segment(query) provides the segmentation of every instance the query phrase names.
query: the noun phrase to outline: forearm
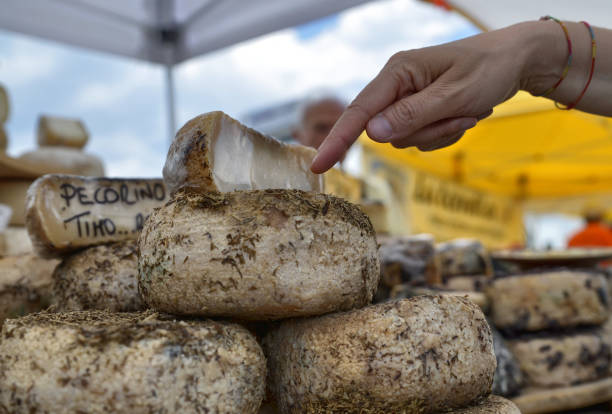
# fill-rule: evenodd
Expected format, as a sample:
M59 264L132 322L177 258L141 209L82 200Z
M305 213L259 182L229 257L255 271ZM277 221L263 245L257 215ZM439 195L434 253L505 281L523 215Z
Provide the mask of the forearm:
M522 87L535 95L540 95L556 83L561 75L567 63L568 49L564 33L559 24L553 21L529 22L524 29L530 31L533 51L526 66L530 68L526 72L526 77ZM612 116L612 30L593 27L597 47L597 51L592 81L576 108L589 112L608 116ZM551 93L547 97L566 105L574 103L579 97L586 85L591 69L592 56L591 37L585 24L573 22L563 22L568 30L572 45L572 62L566 77L560 85Z

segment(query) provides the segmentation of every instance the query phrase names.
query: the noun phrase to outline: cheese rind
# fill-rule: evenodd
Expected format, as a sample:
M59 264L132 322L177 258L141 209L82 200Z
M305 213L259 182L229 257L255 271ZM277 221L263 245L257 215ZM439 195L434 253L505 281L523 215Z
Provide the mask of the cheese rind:
M245 126L222 112L211 112L199 116L186 123L177 133L170 147L163 171L164 179L169 191L173 193L184 187L196 189L201 192L212 191L227 192L237 190L275 189L298 189L306 191L322 192L322 177L310 172L310 165L316 153L314 149L298 145L285 144Z
M138 292L138 252L136 241L132 240L90 247L67 256L55 270L53 274L53 290L57 311L88 310L107 310L115 312L127 312L147 309Z
M494 324L500 329L512 331L533 331L583 325L599 325L607 320L610 312L610 301L604 276L597 273L564 270L541 273L511 276L495 279L486 291L491 300L491 314Z
M361 307L371 302L380 274L374 230L368 219L358 207L331 195L293 190L255 190L204 194L181 191L162 207L156 210L147 221L139 239L139 289L146 303L154 309L172 314L226 317L253 320L263 320L315 315Z
M491 395L478 404L470 407L452 411L448 414L521 414L521 412L517 406L511 401L496 395Z
M26 223L35 251L44 256L55 256L88 246L124 240L133 240L137 238L145 220L153 209L163 204L166 200L166 189L161 179L117 179L54 175L46 175L36 180L28 191L26 207Z
M465 298L430 296L422 296L414 298L374 305L357 310L305 319L295 319L284 321L264 338L264 351L267 357L270 376L270 388L282 413L421 413L425 414L464 407L489 394L495 368L491 331L480 309Z
M52 274L54 269L59 262L55 260L45 260L33 254L26 254L18 256L11 256L0 259L0 326L6 318L11 318L42 310L50 305L52 300Z
M8 140L7 135L2 125L0 123L0 153L5 153L8 146Z
M168 413L194 414L201 413L256 414L265 392L265 357L254 336L238 324L210 321L176 321L169 317L150 312L130 313L115 313L99 311L76 311L63 313L41 313L20 318L7 320L3 328L0 346L0 412L17 414L38 412L55 413L126 413L135 414Z
M62 173L86 176L100 177L104 176L104 166L101 160L95 156L74 148L68 147L41 147L25 153L19 156L18 159L23 160L43 166L49 170Z
M456 239L448 242L441 243L436 246L436 260L440 269L440 274L444 277L490 274L492 267L491 260L488 253L480 241L473 239Z
M595 380L609 376L612 360L612 345L602 331L598 330L588 332L572 333L556 336L511 340L509 346L519 363L529 385L540 387L553 387L574 385Z
M48 116L39 116L37 138L39 146L52 146L71 147L79 149L85 146L89 138L89 134L81 120Z

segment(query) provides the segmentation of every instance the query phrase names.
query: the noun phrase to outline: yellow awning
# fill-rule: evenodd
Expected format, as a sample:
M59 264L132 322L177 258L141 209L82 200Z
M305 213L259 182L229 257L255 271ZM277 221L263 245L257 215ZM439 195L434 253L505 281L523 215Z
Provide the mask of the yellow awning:
M383 158L390 159L413 168L431 173L443 178L454 179L469 187L497 194L530 198L558 197L599 193L612 193L612 119L588 114L576 110L564 111L555 108L551 101L543 98L535 98L524 92L519 92L514 98L496 107L492 116L482 121L457 143L448 148L431 152L421 152L415 148L399 150L388 144L378 144L362 136L361 141L365 148Z

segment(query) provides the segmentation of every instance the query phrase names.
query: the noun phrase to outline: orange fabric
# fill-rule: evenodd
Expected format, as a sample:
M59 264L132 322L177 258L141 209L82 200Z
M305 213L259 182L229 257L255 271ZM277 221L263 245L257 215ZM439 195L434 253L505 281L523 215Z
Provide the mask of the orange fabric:
M612 231L606 226L601 223L589 223L585 228L571 237L568 243L568 247L600 247L612 246Z

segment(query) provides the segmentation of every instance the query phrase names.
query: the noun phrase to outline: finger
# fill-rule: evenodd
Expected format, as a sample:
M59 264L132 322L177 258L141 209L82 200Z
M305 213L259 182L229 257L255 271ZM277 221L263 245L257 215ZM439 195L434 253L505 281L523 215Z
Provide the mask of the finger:
M347 108L338 120L320 147L311 167L313 173L323 173L334 165L345 153L364 130L367 122L375 115L387 107L403 92L395 77L389 76L385 73L381 72L376 78L371 81Z
M384 111L368 122L366 130L371 138L379 142L390 142L396 139L411 135L420 129L442 119L454 117L460 112L460 102L449 98L451 92L443 88L444 81L441 79L433 84L416 93L400 99L388 107Z
M427 152L433 151L439 149L447 147L452 145L462 138L466 131L461 132L445 138L434 145L430 145L418 146L417 147L420 151Z
M397 148L404 148L412 146L434 147L447 138L463 132L471 128L476 125L477 119L473 117L466 117L464 118L456 118L446 119L439 121L420 129L410 136L397 140L392 141L391 144Z
M491 109L486 112L481 114L476 117L478 121L482 120L488 117L493 113L493 109Z

